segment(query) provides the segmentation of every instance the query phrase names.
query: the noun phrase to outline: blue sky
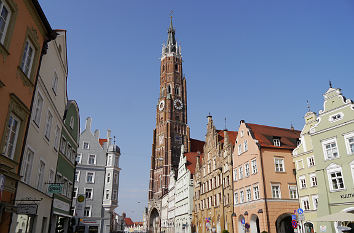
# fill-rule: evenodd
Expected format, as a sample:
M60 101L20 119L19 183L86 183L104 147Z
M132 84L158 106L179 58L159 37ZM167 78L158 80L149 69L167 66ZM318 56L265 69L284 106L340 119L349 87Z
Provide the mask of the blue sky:
M97 2L78 0L73 1L63 0L49 1L39 0L52 27L67 30L69 71L68 82L68 98L77 100L80 110L82 129L87 116L93 117L93 128L99 128L103 135L108 127L116 137L122 152L118 213L124 211L135 221L142 220L143 207L147 204L147 198L152 138L159 87L159 74L161 45L167 38L170 11L173 10L177 41L182 44L183 68L187 79L188 117L192 137L204 140L208 111L212 114L217 128L223 128L226 116L228 130L236 130L240 120L255 123L289 128L292 122L296 129L303 129L303 117L306 111L306 100L310 101L311 109L317 112L322 108L323 94L328 88L328 81L332 80L334 87L341 87L346 97L354 99L354 2L350 0L239 0L228 1L108 0Z

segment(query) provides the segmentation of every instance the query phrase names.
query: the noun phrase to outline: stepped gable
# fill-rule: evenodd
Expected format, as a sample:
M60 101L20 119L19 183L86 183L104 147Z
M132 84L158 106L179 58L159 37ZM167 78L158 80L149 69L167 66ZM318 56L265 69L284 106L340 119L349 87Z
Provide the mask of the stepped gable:
M250 130L254 137L262 147L277 148L289 149L293 149L297 147L297 143L299 139L301 131L296 130L292 129L280 128L271 126L261 125L249 123L245 123ZM280 138L280 142L281 142L280 146L276 146L272 143L274 138Z

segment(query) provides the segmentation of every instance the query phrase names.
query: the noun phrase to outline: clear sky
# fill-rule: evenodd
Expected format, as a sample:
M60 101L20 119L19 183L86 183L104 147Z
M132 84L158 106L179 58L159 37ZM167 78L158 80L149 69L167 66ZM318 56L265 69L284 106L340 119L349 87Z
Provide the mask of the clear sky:
M135 221L142 220L143 207L147 204L147 197L152 139L159 88L159 80L161 44L166 40L170 11L173 10L177 41L182 44L183 68L187 79L188 117L192 137L204 140L208 113L212 114L217 128L224 128L224 118L227 117L227 129L236 131L240 121L290 128L291 122L296 129L302 129L304 122L303 117L306 111L306 99L310 102L311 110L318 112L322 107L323 94L328 88L328 81L332 80L333 86L342 88L345 97L354 99L354 2L350 0L236 0L229 1L151 0L107 0L103 1L63 0L39 0L53 28L67 29L69 74L68 79L68 99L75 99L79 104L82 130L87 116L93 117L93 129L100 128L102 136L109 127L122 150L118 213L125 211Z

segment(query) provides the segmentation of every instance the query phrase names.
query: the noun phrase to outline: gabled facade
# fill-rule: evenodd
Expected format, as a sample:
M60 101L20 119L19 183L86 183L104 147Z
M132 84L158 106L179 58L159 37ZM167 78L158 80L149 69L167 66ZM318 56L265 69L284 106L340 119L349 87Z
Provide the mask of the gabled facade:
M220 130L216 130L211 116L208 116L208 121L206 138L203 150L204 155L202 160L198 160L193 181L194 189L194 206L192 220L196 232L206 232L211 231L222 232L223 229L233 230L231 218L233 211L232 186L232 168L231 159L233 146L231 142L234 142L237 134L235 131Z
M341 89L330 87L324 95L324 99L323 110L320 109L317 120L317 124L312 127L310 131L312 140L316 164L316 173L318 184L318 207L317 216L320 217L340 212L345 212L354 213L354 196L353 194L354 184L354 104L350 99L346 99L341 93ZM326 230L328 232L338 232L337 228L338 224L343 224L336 222L319 222L316 227L315 231L318 232ZM349 226L353 228L354 226L352 222Z
M168 199L168 203L167 222L167 232L172 233L176 232L175 231L175 200L176 180L176 176L174 171L172 170L169 177L170 181L169 180Z
M300 132L293 129L286 129L262 125L252 124L241 121L240 124L233 154L234 205L235 221L235 232L241 233L247 231L254 233L265 231L269 233L294 232L291 223L291 214L299 208L296 190L296 182L292 157L292 151L297 145Z
M300 135L301 143L294 149L293 154L293 161L295 165L296 173L297 186L299 202L300 206L304 211L305 221L299 221L299 230L304 233L313 232L316 228L317 222L313 221L317 217L318 199L318 184L316 174L316 162L310 133L310 129L317 123L317 117L315 113L309 110L305 115L305 124L302 131Z
M22 159L26 144L22 143L26 140L27 129L30 123L30 117L33 99L41 57L45 52L44 48L46 43L55 37L53 32L38 2L34 0L0 0L0 13L1 17L0 30L0 107L1 105L0 117L0 183L4 185L0 199L0 232L8 232L10 227L11 216L15 209L15 199L17 182L21 179L19 165Z
M120 148L112 141L110 129L107 132L107 138L99 138L99 130L95 130L94 135L91 131L91 126L92 120L89 116L86 120L86 124L85 129L81 132L78 153L78 163L76 169L73 207L75 208L77 195L82 193L86 198L83 220L82 222L85 226L85 228L104 233L107 233L112 231L113 210L118 206L118 197L119 175L120 170L119 166Z

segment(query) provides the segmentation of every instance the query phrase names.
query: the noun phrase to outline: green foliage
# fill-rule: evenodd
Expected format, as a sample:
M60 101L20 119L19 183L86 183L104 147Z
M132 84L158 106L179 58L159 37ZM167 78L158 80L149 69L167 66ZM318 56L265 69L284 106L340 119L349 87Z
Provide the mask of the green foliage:
M225 229L225 230L222 231L222 233L229 233L229 231Z

